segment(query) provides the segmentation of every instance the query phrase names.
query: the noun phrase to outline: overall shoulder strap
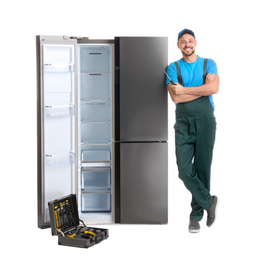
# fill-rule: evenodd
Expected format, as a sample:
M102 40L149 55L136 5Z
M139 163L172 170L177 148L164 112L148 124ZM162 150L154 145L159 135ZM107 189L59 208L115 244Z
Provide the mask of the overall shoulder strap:
M204 59L203 72L203 84L205 84L205 80L207 75L207 63L208 59Z
M178 76L177 76L179 84L182 85L183 85L183 82L180 69L178 63L176 62L173 63L177 66L176 67Z

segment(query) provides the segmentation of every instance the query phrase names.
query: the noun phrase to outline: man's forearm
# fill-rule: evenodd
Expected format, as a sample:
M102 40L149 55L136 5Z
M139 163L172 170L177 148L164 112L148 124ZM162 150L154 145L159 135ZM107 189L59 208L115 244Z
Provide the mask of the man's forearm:
M217 94L219 90L219 78L220 77L216 76L215 80L209 83L207 83L203 85L195 87L187 87L184 89L185 93L183 94L190 95L194 95L207 96L215 94Z
M180 95L176 96L173 98L173 102L177 104L179 103L183 103L192 101L202 96L198 95L190 95L184 94L186 95Z
M171 97L172 101L177 104L180 103L182 103L192 101L202 96L198 95L191 95L185 94L179 95L175 95L171 89L171 84L167 84L169 85L167 87Z

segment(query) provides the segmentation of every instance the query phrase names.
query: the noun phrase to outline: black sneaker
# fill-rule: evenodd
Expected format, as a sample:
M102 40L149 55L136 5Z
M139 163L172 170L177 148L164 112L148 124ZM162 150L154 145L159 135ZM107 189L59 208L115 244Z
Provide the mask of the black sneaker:
M211 208L208 210L207 211L208 217L207 215L207 220L206 225L209 227L214 223L216 215L215 216L216 211L216 207L218 202L218 200L217 196L212 196L213 202Z
M197 233L201 230L200 229L199 221L195 219L190 219L189 228L189 232L192 233Z

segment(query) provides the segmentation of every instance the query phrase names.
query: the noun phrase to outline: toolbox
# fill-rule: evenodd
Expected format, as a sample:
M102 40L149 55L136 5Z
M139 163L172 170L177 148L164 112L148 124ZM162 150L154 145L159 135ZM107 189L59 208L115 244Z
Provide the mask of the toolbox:
M76 195L71 193L70 195L48 202L52 235L58 235L58 244L61 245L72 246L76 247L87 248L101 242L109 237L109 229L104 229L92 227L87 227L82 220L79 219L77 204Z

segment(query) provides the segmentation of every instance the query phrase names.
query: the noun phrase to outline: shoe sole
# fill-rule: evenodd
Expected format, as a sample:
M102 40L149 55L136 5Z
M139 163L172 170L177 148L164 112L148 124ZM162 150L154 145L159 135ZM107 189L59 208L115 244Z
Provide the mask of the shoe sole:
M199 230L189 230L189 233L196 233L200 232L200 228Z
M219 199L216 195L217 201L215 211L215 218L213 222L210 226L206 226L208 227L209 227L209 228L213 226L213 225L216 221L217 217L217 210L219 202Z

